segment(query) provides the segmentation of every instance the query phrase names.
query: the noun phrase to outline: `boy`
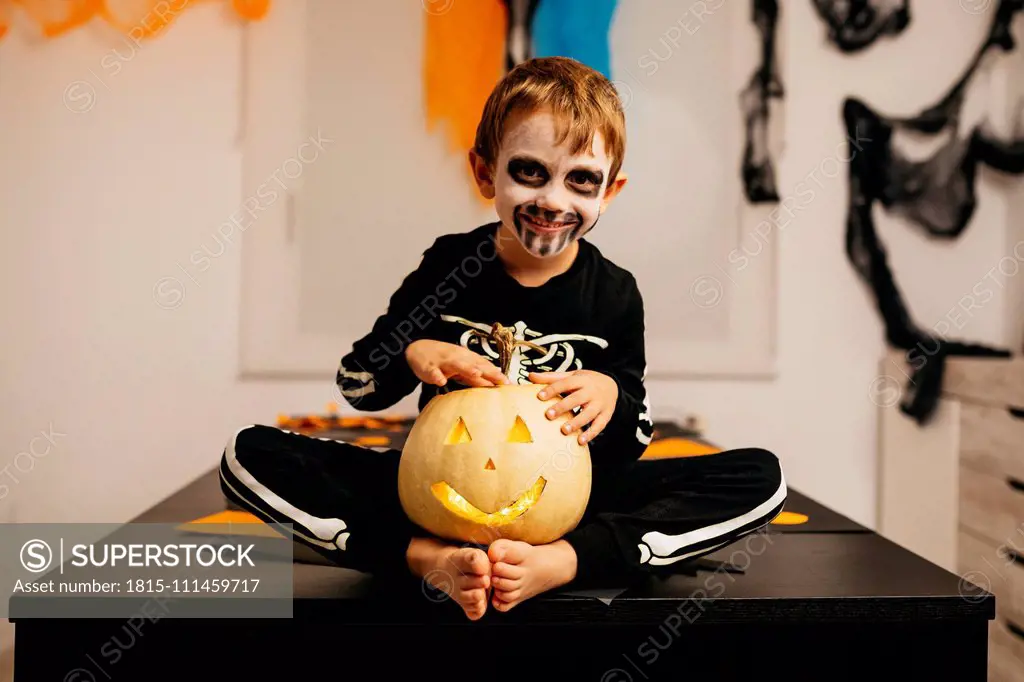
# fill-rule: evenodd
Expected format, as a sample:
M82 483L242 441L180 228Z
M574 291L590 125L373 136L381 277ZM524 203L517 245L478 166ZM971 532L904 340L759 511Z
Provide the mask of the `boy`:
M336 379L346 399L362 410L386 409L421 385L420 409L440 391L510 382L537 384L540 397L563 395L547 416L575 412L565 429L590 445L593 473L592 496L582 523L562 539L540 547L500 538L485 548L452 545L429 536L405 517L397 493L398 450L378 451L255 425L239 431L225 449L220 472L225 495L269 521L294 524L297 539L343 566L378 574L411 573L448 592L472 621L481 618L489 605L502 612L542 592L564 586L623 585L634 576L670 570L678 562L704 555L768 524L783 508L787 488L776 456L759 449L736 450L704 457L638 462L654 432L645 386L644 309L634 276L611 262L584 238L627 181L620 169L625 149L625 118L613 85L601 74L568 58L539 58L518 65L496 87L486 105L469 158L479 190L494 203L499 220L467 232L441 236L427 249L418 268L406 277L371 330L341 360ZM516 338L534 344L516 349L507 377L493 362L494 351L473 332L489 332L497 323L513 328Z

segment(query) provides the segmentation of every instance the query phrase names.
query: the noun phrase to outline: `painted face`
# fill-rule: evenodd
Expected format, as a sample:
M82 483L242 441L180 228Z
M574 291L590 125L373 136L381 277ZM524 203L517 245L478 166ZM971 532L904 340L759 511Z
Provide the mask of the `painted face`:
M530 115L518 117L505 135L497 161L495 184L495 207L502 222L514 232L527 250L536 257L550 257L558 255L575 240L589 232L598 220L612 162L606 154L604 141L600 133L595 133L591 151L574 156L564 141L562 146L556 145L555 119L550 112L536 112Z

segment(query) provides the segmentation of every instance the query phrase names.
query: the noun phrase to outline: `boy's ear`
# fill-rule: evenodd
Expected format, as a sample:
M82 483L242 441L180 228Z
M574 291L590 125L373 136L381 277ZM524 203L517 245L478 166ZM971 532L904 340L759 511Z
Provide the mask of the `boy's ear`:
M484 198L489 200L495 198L495 186L493 173L484 159L479 155L475 149L469 150L469 162L472 170L473 176L480 191Z
M628 177L626 173L620 170L617 174L615 180L609 184L605 191L605 192L602 202L601 210L603 211L608 205L621 191L626 184L628 179Z

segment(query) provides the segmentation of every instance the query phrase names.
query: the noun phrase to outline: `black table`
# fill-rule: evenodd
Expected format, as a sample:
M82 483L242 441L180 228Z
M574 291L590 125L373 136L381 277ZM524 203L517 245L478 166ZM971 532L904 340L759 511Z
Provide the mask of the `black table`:
M806 525L769 527L769 532L744 538L710 556L743 571L739 574L712 567L597 597L557 593L535 598L504 614L491 610L480 622L468 622L453 602L426 599L419 582L386 583L357 572L315 564L296 563L292 620L162 619L133 632L122 620L16 619L15 680L173 680L382 679L548 679L620 682L705 676L715 680L947 680L981 682L986 679L988 621L994 617L995 597L985 592L965 591L958 577L792 490L786 508L812 517ZM213 470L135 519L139 523L179 523L226 508ZM119 657L100 656L116 637Z

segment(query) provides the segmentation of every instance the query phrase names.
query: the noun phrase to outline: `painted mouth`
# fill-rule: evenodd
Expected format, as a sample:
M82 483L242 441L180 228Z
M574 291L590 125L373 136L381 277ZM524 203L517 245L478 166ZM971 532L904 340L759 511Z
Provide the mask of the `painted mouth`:
M560 221L548 221L538 217L529 215L525 213L521 213L520 218L529 228L539 233L554 233L575 227L579 221L575 219Z
M513 522L524 514L537 503L547 482L543 477L539 477L533 485L509 504L494 512L490 513L482 511L473 505L446 482L439 482L431 485L431 491L443 506L458 517L477 524L492 527L502 526Z

